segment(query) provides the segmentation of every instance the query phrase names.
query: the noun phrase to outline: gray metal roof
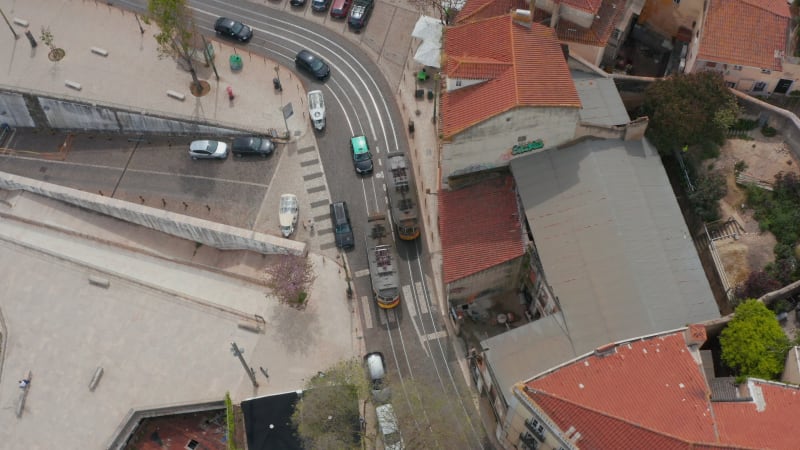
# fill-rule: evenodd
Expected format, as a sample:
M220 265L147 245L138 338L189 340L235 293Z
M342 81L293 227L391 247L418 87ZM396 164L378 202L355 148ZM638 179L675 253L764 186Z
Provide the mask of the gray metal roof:
M630 118L621 99L613 79L584 71L572 70L571 74L582 105L579 114L581 122L592 124L609 126L626 124L630 122Z
M719 317L716 303L658 154L646 141L587 140L568 148L553 149L511 160L511 167L547 279L559 301L565 318L562 326L551 316L483 342L496 377L505 395L512 384L529 378L556 365L609 343L668 330Z

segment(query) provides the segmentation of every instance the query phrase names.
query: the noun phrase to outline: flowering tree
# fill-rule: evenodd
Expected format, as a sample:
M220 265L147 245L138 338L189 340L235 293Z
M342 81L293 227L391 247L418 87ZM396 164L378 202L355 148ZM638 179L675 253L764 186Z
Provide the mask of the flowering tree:
M313 265L309 259L304 256L288 255L281 255L265 270L267 277L267 285L272 291L282 302L300 306L304 304L307 296L308 290L316 277L313 270Z

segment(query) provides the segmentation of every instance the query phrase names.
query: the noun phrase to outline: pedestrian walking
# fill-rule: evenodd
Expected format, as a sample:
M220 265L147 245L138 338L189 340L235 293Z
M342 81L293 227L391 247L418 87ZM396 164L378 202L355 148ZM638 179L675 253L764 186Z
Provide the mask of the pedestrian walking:
M19 386L21 389L25 389L29 386L30 382L30 380L28 379L24 379L19 381Z

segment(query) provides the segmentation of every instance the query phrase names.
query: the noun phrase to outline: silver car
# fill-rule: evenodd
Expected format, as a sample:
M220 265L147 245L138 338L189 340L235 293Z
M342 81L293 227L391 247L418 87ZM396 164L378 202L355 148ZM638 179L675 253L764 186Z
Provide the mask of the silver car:
M190 157L194 160L199 159L225 159L228 154L228 145L224 142L205 140L191 141L189 152Z

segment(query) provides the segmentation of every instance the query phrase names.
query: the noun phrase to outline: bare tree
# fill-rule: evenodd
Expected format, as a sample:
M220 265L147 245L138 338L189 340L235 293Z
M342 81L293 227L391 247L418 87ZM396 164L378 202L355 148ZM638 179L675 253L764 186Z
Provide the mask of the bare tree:
M274 263L269 265L265 271L267 275L267 285L280 300L287 303L300 306L304 304L307 297L308 291L316 276L313 270L313 265L307 257L294 255L279 255Z
M192 57L195 50L196 32L191 11L188 7L185 0L148 0L148 7L149 16L145 19L154 21L161 31L155 36L158 46L159 58L170 57L176 58L186 65L192 77L193 92L200 93L203 89L194 67Z
M417 10L424 14L437 14L443 25L447 25L454 18L458 11L456 8L458 2L454 0L409 0L409 3L417 8Z

